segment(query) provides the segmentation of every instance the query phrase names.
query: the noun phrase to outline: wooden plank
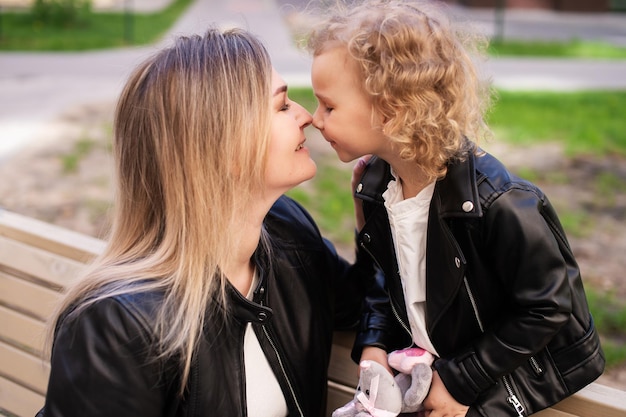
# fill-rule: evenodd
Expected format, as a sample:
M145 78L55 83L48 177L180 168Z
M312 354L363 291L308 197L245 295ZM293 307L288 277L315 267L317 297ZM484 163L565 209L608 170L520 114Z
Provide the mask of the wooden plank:
M80 276L81 271L85 268L84 264L77 261L54 254L38 248L0 236L0 266L4 265L10 269L22 272L53 287L64 288L74 280Z
M568 412L581 417L622 417L626 416L626 392L596 383L592 383L577 393L570 397L553 406L553 408L564 412Z
M572 414L557 410L553 408L550 408L543 410L532 415L535 417L578 417L578 415L574 414Z
M349 387L329 381L328 384L328 394L326 410L326 415L331 416L333 411L351 401L354 397L355 390Z
M358 383L358 366L352 360L350 356L351 348L347 348L344 343L333 343L329 367L328 376L329 380L347 386L356 387Z
M42 408L45 401L45 397L27 389L4 378L0 377L0 408L9 412L10 413L19 417L32 417Z
M21 385L25 386L34 391L42 395L46 392L50 369L49 363L43 361L41 357L35 356L18 349L3 342L0 342L0 375Z
M45 324L42 322L10 309L0 306L0 323L3 323L0 327L0 338L10 344L40 355L43 350L45 335Z
M33 283L2 272L0 272L0 304L30 314L43 321L50 317L61 296L60 292Z
M23 242L27 244L58 255L72 259L83 263L88 261L98 254L101 253L105 246L105 242L101 240L48 223L5 210L0 209L0 236L4 236L11 239Z

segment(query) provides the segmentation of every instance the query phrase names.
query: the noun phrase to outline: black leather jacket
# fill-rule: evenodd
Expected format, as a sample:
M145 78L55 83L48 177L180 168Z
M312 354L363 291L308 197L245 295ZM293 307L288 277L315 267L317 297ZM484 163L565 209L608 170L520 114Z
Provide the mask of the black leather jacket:
M441 358L434 364L449 392L462 404L471 405L468 416L505 416L529 415L555 403L596 379L604 369L604 358L587 304L579 270L556 214L545 195L535 186L510 174L501 163L488 154L469 156L466 161L450 164L447 175L436 183L429 213L426 256L426 323L428 334ZM386 277L378 279L382 286L370 290L366 309L353 351L353 359L358 361L364 346L378 346L388 351L408 346L412 343L390 227L382 196L392 178L388 164L381 159L372 159L355 194L363 200L366 224L358 236L359 243L373 258Z
M179 369L174 360L150 361L148 356L155 339L153 328L155 309L161 299L161 293L144 293L116 297L95 303L76 319L63 321L57 329L51 362L51 373L43 416L48 417L72 417L243 416L247 416L243 342L246 325L251 323L285 396L290 416L321 416L325 412L327 375L333 329L355 328L362 313L361 274L373 273L347 264L322 237L309 215L292 200L283 197L273 206L264 223L272 239L273 251L270 256L257 250L255 258L261 279L250 302L231 287L227 288L230 312L224 321L216 319L209 321L194 357L184 398L177 396L180 380Z

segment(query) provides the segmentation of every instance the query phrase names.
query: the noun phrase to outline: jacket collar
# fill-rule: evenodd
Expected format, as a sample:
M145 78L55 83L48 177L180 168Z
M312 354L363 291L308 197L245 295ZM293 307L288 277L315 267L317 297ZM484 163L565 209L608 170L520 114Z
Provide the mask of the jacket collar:
M437 181L433 198L436 198L439 206L440 217L482 217L482 211L478 191L475 166L475 155L471 152L464 161L450 163L445 177ZM355 196L365 201L381 204L384 202L382 195L385 191L389 182L393 179L389 165L386 161L374 156L370 161L355 191Z
M253 260L255 264L258 280L253 291L253 301L249 300L242 294L226 279L226 292L229 304L228 308L230 313L238 320L242 322L252 322L263 323L271 319L273 312L271 308L267 307L267 287L272 279L273 272L268 262L268 258L263 249L259 246L253 256Z

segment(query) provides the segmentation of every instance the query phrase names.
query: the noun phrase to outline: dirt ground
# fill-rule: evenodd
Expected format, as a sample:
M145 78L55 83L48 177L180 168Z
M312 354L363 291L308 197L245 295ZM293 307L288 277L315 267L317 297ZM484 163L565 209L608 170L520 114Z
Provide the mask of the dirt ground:
M104 237L109 223L107 213L112 203L110 140L114 103L97 103L69 110L61 117L41 130L36 143L0 161L0 207L97 237ZM623 273L626 269L626 159L614 157L598 158L589 157L565 158L562 149L557 144L545 144L527 147L513 147L500 143L488 143L483 146L502 160L514 171L532 173L534 181L545 191L559 212L577 213L572 220L581 232L568 237L581 268L586 285L605 291L611 291L622 301L626 295L626 280ZM601 383L626 390L626 364L606 372L600 379ZM315 159L333 150L311 129L307 143Z

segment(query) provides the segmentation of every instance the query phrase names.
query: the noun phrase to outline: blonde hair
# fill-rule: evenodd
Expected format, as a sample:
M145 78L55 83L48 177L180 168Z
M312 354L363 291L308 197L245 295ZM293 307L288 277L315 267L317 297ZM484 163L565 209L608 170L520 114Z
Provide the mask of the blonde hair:
M70 312L70 318L98 300L122 294L159 290L164 296L156 318L155 332L158 338L156 358L180 358L182 383L181 394L189 374L193 351L201 335L207 314L211 317L225 309L225 279L219 266L227 265L238 244L232 233L255 191L262 188L270 129L271 78L272 68L268 54L260 42L247 32L236 29L222 32L211 28L204 36L179 37L173 46L163 50L139 66L130 77L120 97L115 114L113 151L116 164L117 190L113 227L106 250L91 266L85 277L69 291L58 311L61 315Z
M364 88L372 98L374 111L384 116L383 133L395 142L403 159L414 161L432 179L445 176L447 163L454 159L463 159L469 150L474 149L474 143L467 141L467 136L475 141L489 136L490 132L484 121L485 114L491 103L492 93L489 84L480 79L473 59L481 56L487 39L475 33L454 30L449 20L433 2L390 0L367 0L350 2L339 2L329 11L322 12L321 19L308 34L305 45L315 56L337 46L345 46L350 56L357 62Z

